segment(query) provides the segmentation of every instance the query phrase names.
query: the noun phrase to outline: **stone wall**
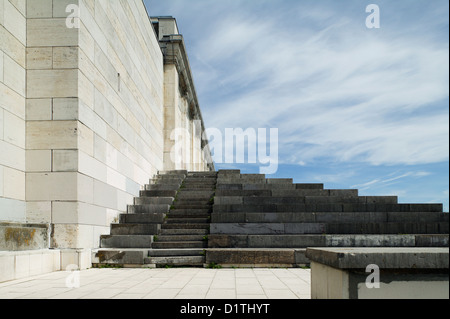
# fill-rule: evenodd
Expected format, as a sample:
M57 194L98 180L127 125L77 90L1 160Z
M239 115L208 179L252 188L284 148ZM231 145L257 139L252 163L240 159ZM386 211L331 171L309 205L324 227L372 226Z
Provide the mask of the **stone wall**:
M174 165L166 156L166 150L172 150L171 132L178 127L190 132L183 149L183 168L191 170L212 170L208 145L200 139L204 129L192 79L188 63L181 70L166 61L157 36L142 0L0 0L0 221L49 225L50 243L51 248L77 249L98 247L100 235L109 232L109 227L139 194L139 190L160 170L172 169ZM168 112L168 96L178 97L171 116ZM172 81L178 85L168 85Z
M16 0L17 1L0 0L0 220L21 223L26 221L25 188L25 136L26 114L26 5L24 1Z

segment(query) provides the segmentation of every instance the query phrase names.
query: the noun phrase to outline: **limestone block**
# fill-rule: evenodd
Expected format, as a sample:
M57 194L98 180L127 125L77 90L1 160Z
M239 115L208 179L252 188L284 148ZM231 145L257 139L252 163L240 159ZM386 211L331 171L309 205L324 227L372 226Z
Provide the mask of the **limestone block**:
M94 84L82 73L84 72L79 71L78 74L78 97L80 101L87 105L90 109L94 109Z
M0 256L0 282L3 282L15 279L14 268L15 270L15 256L11 254L7 253L8 254L2 253ZM0 10L1 10L1 6L4 1L0 1ZM0 12L0 17L1 15L1 11Z
M4 1L0 1L0 25L4 25Z
M25 120L25 97L19 94L7 86L0 82L0 107L21 118Z
M77 173L73 172L55 172L51 173L26 173L26 197L27 201L54 201L63 200L70 201L77 200L78 191L77 178Z
M3 196L9 198L21 200L25 200L25 174L23 171L19 171L8 167L3 167Z
M76 97L78 93L78 70L70 69L65 70L27 70L27 98L55 98Z
M4 129L3 136L4 141L8 142L21 148L25 148L25 121L22 119L10 113L11 112L4 111L3 118L4 118L3 131Z
M4 27L17 39L24 45L26 45L26 20L25 15L22 14L12 3L8 1L4 1Z
M78 168L79 172L94 178L103 182L107 182L107 168L105 164L90 156L83 152L79 152L78 164Z
M119 199L118 190L112 186L97 180L94 180L94 204L99 206L106 207L112 209L118 209L118 203Z
M48 224L52 222L52 218L51 203L50 201L34 202L28 201L26 204L26 217L27 223L43 223Z
M94 203L94 179L90 177L83 174L78 174L77 189L78 196L78 200L87 203Z
M26 123L27 129L27 142L26 140L27 149L76 149L78 144L78 121L32 121Z
M4 63L3 52L0 51L0 82L3 82L4 80L3 72L4 70Z
M52 69L53 63L53 56L52 58L53 50L51 47L28 47L26 52L27 56L26 55L27 61L27 70L38 69ZM29 1L28 3L33 3L33 1Z
M26 77L26 73L24 68L20 65L14 61L8 56L4 54L3 61L3 67L4 71L3 72L4 84L6 85L22 96L25 96Z
M69 248L92 248L94 239L93 232L94 226L89 225L71 224L54 224L54 230L52 240L52 247L62 249ZM64 262L60 263L63 267Z
M52 99L26 99L26 119L30 121L52 120Z
M4 120L4 112L2 108L0 108L0 140L3 140L4 136L3 134Z
M52 155L52 167L51 171L56 172L76 172L78 169L78 150L53 150Z
M32 47L43 46L41 47L62 46L78 46L78 28L67 28L65 18L59 18L57 19L27 19L27 42L28 46ZM58 1L54 2L58 4Z
M78 47L54 47L53 50L53 68L56 69L66 69L77 68L78 66L78 51L79 51Z
M79 1L77 0L53 0L53 17L58 18L63 18L68 17L68 15L72 13L70 12L66 12L66 9L69 4L79 5ZM79 14L75 15L78 16L78 15Z
M84 152L90 156L93 157L94 153L94 132L89 128L80 122L78 122L78 148L79 150Z
M26 150L26 172L50 172L52 169L52 150Z
M33 0L31 1L27 1L27 18L52 18L53 12L53 5L52 0Z
M9 0L24 17L26 16L26 11L27 7L26 0Z
M0 150L2 150L0 153L0 165L4 165L15 169L25 171L25 151L24 149L9 143L0 140Z
M22 223L26 222L26 206L24 201L0 197L0 220L5 221Z
M0 165L0 197L3 197L3 188L4 190L3 181L3 166Z
M76 98L57 98L53 99L53 120L77 120L78 118L78 106L79 100Z
M25 45L16 38L7 30L0 24L0 51L2 51L24 68L26 64L25 62L26 58L26 54Z

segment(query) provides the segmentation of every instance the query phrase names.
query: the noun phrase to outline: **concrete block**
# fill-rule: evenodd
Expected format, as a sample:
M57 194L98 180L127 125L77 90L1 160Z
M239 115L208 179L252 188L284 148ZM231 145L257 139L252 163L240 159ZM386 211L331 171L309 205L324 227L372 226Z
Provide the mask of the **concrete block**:
M417 234L419 235L415 235L415 246L418 247L448 247L449 245L449 235L447 234Z
M78 78L79 74L77 69L66 69L62 70L27 70L27 98L55 98L78 97Z
M232 266L247 265L260 266L270 265L291 266L295 263L294 250L290 249L208 249L206 252L206 264L215 263L224 266Z
M323 189L324 187L324 185L319 183L312 184L310 183L297 183L295 184L294 184L296 189Z
M448 248L407 248L389 247L373 248L365 247L361 248L308 248L306 253L307 257L313 261L340 269L366 269L367 265L371 264L375 264L382 269L448 269L449 265L448 252Z
M212 234L208 235L208 247L211 248L235 248L239 247L244 248L249 247L248 244L248 236L246 235L234 235L230 236L230 235Z
M53 5L53 1L51 0L35 0L33 1L27 1L27 18L52 18L53 14L52 9Z
M29 70L48 69L52 69L53 65L53 47L27 47L26 51L27 69ZM38 2L39 0L35 1L27 1L30 3Z
M26 119L29 121L39 121L52 120L52 99L27 99L26 104Z
M137 205L150 205L157 204L155 205L161 204L172 205L173 201L174 201L174 197L138 197L134 198L134 204Z
M266 183L269 184L291 184L293 183L293 179L291 178L268 178L267 180L266 178Z

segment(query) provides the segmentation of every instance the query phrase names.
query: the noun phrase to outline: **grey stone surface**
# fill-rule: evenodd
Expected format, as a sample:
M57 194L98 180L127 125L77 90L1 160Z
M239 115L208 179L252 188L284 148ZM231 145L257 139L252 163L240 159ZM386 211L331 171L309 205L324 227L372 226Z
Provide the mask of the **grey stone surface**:
M307 248L306 256L312 261L327 265L335 268L344 269L364 269L370 264L375 264L381 269L449 269L449 248L407 248L385 247L379 248L361 247L355 248Z
M148 251L144 249L100 249L93 251L92 262L94 264L116 264L120 265L125 264L135 264L139 265L144 263L144 259L147 255Z
M111 224L111 229L110 234L113 235L155 235L159 233L160 229L160 225L158 224L132 224L128 223L126 224Z
M154 236L152 235L102 235L100 238L100 244L101 248L151 248Z
M121 214L119 217L119 221L120 223L129 224L129 223L134 224L161 224L165 221L166 214L162 213L150 213L146 214Z
M127 208L127 212L130 214L148 214L163 213L167 213L170 209L170 205L164 204L148 204L146 205L129 205Z
M155 205L162 204L170 205L173 203L174 199L174 197L135 197L134 200L134 204L137 205L150 205L157 204Z
M44 224L32 224L10 223L0 223L0 250L13 251L35 250L48 248L49 246L48 225Z

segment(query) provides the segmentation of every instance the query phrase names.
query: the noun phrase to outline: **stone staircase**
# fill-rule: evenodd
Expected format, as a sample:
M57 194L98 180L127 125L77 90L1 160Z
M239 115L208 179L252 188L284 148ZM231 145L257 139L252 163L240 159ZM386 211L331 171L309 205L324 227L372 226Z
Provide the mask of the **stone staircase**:
M93 255L93 265L110 264L138 267L191 266L214 265L244 267L295 267L310 264L305 255L306 247L449 247L449 214L443 212L442 204L399 204L396 196L359 196L357 189L324 189L324 184L295 184L292 179L268 179L262 174L241 174L239 170L222 170L218 172L198 172L176 171L162 172L151 181L128 208L128 213L120 215L120 223L111 225L111 234L101 236L101 247Z
M212 209L212 199L214 195L217 176L217 172L207 172L189 173L185 171L169 171L158 174L140 193L140 197L134 199L134 205L128 206L127 214L120 215L120 223L111 225L111 235L102 235L100 241L101 249L97 250L93 258L93 264L97 266L103 264L117 264L123 266L159 267L174 266L203 266L205 262L205 251L209 230L210 216Z
M309 260L305 257L306 247L448 247L449 231L449 214L443 212L443 204L399 204L397 196L359 196L357 189L324 189L323 184L294 184L292 179L266 179L264 175L242 174L238 171L219 171L218 175L208 246L206 263L213 263L225 266L269 266L292 267L309 264Z

